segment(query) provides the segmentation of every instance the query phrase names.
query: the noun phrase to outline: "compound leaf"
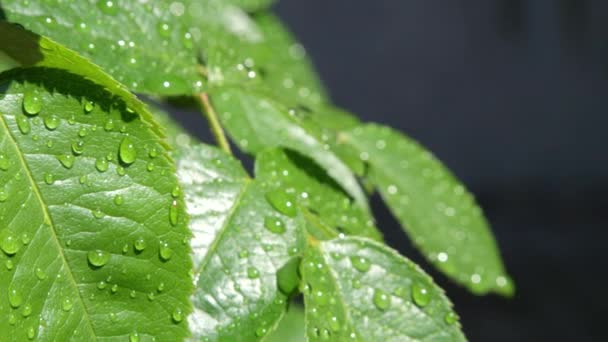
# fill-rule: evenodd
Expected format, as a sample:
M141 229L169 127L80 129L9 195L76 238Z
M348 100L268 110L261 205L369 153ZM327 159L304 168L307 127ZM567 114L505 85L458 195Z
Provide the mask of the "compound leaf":
M288 298L296 285L291 275L295 274L297 266L290 262L302 250L300 234L301 219L295 210L295 200L282 190L270 187L262 182L250 179L237 161L217 149L203 145L196 145L191 148L181 148L178 164L178 175L183 185L194 236L192 243L195 265L196 290L193 299L195 309L189 323L195 338L216 341L248 341L261 339L274 329L286 310Z
M266 148L279 146L292 149L312 159L318 164L362 207L367 209L367 200L355 177L349 168L317 138L318 133L308 131L298 122L297 113L281 104L263 96L235 87L216 88L212 93L213 101L221 120L228 132L239 147L244 150L255 154Z
M309 341L333 340L339 341L465 341L455 314L451 308L451 304L442 291L418 266L382 244L363 238L348 237L340 239L325 241L310 240L301 265L306 313L306 331Z
M101 72L83 60L74 59L69 50L60 48L47 40L41 40L43 53L58 64L62 57L67 65L56 65L59 69L35 67L4 72L0 77L0 238L1 258L6 267L0 270L0 291L7 300L0 300L0 312L5 319L0 322L0 329L9 340L19 341L36 338L43 340L118 340L139 339L180 340L189 335L185 318L191 310L189 299L192 289L189 273L192 265L187 242L190 236L183 202L176 193L175 168L160 134L143 105L132 96L123 97ZM35 44L24 44L32 47L31 55L36 55ZM89 70L83 75L78 75L78 70ZM7 32L3 23L1 38Z
M507 295L513 293L513 286L506 274L494 239L488 224L474 198L441 162L419 144L400 133L389 128L374 124L366 124L345 133L346 142L359 150L362 158L369 164L370 179L375 185L393 213L398 219L415 244L436 267L477 294L492 291Z

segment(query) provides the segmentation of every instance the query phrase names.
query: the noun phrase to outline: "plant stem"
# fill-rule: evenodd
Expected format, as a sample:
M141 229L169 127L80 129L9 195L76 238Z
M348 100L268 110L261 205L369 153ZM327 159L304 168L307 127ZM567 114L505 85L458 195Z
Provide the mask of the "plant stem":
M212 133L219 147L227 153L232 154L230 146L223 129L220 123L216 113L211 103L207 93L203 92L196 97L202 107L202 111L208 122Z

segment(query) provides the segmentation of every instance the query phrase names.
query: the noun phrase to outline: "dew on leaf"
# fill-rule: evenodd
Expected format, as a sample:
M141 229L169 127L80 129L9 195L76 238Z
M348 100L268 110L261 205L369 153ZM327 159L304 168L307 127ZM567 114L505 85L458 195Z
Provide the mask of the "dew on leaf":
M15 325L17 322L17 317L14 313L10 313L8 317L8 323L11 325Z
M129 342L139 342L140 338L139 340L139 334L136 332L129 335Z
M105 122L104 126L104 130L107 131L112 131L114 128L114 123L113 119L109 119Z
M159 23L157 27L157 30L160 36L164 38L168 38L170 36L171 32L170 27L168 23Z
M93 101L85 100L84 103L83 108L85 113L87 114L91 112L92 112L95 107L95 103ZM112 1L107 1L110 2Z
M0 170L4 171L8 170L10 163L9 159L6 154L2 153L0 153Z
M297 213L294 196L292 196L280 190L275 190L277 191L268 192L265 197L271 206L280 213L290 217L296 217Z
M119 206L123 204L124 202L124 197L121 195L116 195L113 200L114 204L118 205Z
M276 217L271 216L267 216L264 220L264 226L271 232L277 234L282 234L286 231L285 224L282 220Z
M32 308L30 304L25 304L23 308L21 313L24 318L25 318L29 317L32 313Z
M355 256L350 258L351 262L355 269L356 269L361 272L366 272L370 269L371 265L371 264L368 259L367 259L363 257Z
M98 281L97 288L100 290L102 290L106 288L107 284L105 281L100 281L99 283Z
M32 340L36 336L36 332L34 328L35 327L29 327L27 333L27 335L28 339Z
M144 239L143 238L139 238L134 241L134 249L139 252L143 251L146 247L146 243Z
M103 172L107 171L109 166L108 161L104 158L98 158L95 163L95 167L99 172Z
M88 252L87 257L90 264L96 267L100 267L104 266L108 262L110 258L110 254L104 251L100 250L96 250Z
M183 319L183 313L181 309L180 308L176 308L173 312L172 314L172 318L175 323L178 323L182 321Z
M110 289L111 293L113 293L113 294L117 292L118 290L118 286L117 284L113 284Z
M92 211L93 216L97 219L100 219L104 217L105 216L104 211L103 213L100 209L96 209Z
M451 325L455 323L458 319L458 317L455 313L450 311L451 312L446 313L446 314L444 317L445 322L449 325Z
M386 292L380 289L376 289L374 292L373 298L373 302L376 307L381 310L385 310L388 309L391 303L391 295Z
M154 163L150 162L148 162L146 167L147 171L152 172L155 168L155 167Z
M427 288L423 285L419 283L414 283L412 286L412 298L415 304L419 306L420 307L424 307L430 303L431 297L430 293Z
M37 115L41 111L42 107L42 100L39 94L34 91L29 90L24 93L23 102L23 109L26 114L31 115Z
M5 266L9 271L13 269L14 268L14 264L12 260L8 259L10 260L6 260L5 265Z
M0 232L0 249L2 249L5 254L9 255L13 255L17 253L21 247L21 243L11 230L6 229L1 231Z
M58 156L57 157L58 161L60 162L62 166L68 169L70 169L72 168L74 164L75 158L73 155L60 155Z
M8 292L8 297L10 305L14 308L18 308L23 302L23 298L20 292L16 289L12 287L9 287Z
M73 303L71 299L67 298L64 298L62 301L62 310L68 312L66 311L71 311L73 307Z
M43 269L38 267L37 269L36 267L35 273L36 277L40 280L42 280L46 279L47 276L44 270Z
M159 254L161 259L164 261L168 261L172 257L173 253L173 251L169 246L168 242L164 241L161 241L160 244Z
M28 245L31 240L30 236L26 233L23 233L21 237L21 240L24 245Z
M129 165L133 163L136 160L137 154L135 147L133 143L129 137L124 137L121 142L119 148L119 156L121 161L126 164Z
M177 201L175 200L173 200L169 209L169 220L171 224L175 226L177 224L178 220L178 212Z
M76 141L78 142L73 142L71 145L72 152L76 155L81 155L84 151L84 142L82 141Z
M18 128L23 135L28 134L31 130L30 122L29 121L26 117L22 116L17 116L17 118L16 119Z
M55 183L54 175L50 173L45 173L44 176L44 180L47 185L51 185Z
M268 331L266 327L263 326L256 329L255 333L257 337L262 337L266 335Z
M0 190L0 203L4 202L8 199L8 195L4 190Z
M181 194L181 188L179 186L175 186L172 191L171 194L173 198L178 198Z
M131 290L129 294L130 298L132 298L132 299L136 298L136 292L135 290Z
M258 270L254 267L248 267L247 272L247 274L248 278L253 279L259 278L260 275Z
M151 148L149 152L148 153L149 157L152 158L156 158L158 156L158 152L156 148Z

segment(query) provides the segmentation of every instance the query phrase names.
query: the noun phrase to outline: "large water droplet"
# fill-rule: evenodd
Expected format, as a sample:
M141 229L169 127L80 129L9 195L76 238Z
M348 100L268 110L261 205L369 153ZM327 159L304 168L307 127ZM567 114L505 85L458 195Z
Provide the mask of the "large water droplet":
M386 292L380 289L376 289L374 292L373 298L373 302L376 307L381 310L385 310L389 308L391 303L391 295Z
M143 238L139 238L135 240L134 245L134 249L139 252L142 252L146 247L146 243L144 239Z
M23 102L23 109L26 114L31 115L37 115L41 111L42 107L42 100L38 93L32 90L29 90L24 93Z
M108 161L104 158L98 158L95 163L95 167L99 172L103 172L107 171L109 166Z
M285 224L282 220L276 217L268 216L264 218L264 226L271 232L277 234L282 234L286 231Z
M367 259L363 257L355 256L350 258L352 264L355 268L356 269L361 272L366 272L370 269L371 265L371 264L368 259Z
M85 113L87 114L91 112L92 112L95 107L95 103L91 101L85 99L83 107ZM110 1L109 1L107 2L112 2Z
M31 130L30 122L29 121L26 117L22 116L17 116L16 120L17 122L18 128L23 135L28 134Z
M5 230L0 231L0 248L8 255L13 255L17 253L21 247L21 244L18 239L13 233L13 232L7 229L3 229Z
M2 153L0 153L0 170L4 171L8 170L10 164L9 159L6 154Z
M53 115L46 117L44 120L45 127L50 130L54 130L57 129L60 123L60 122L59 118L54 115Z
M23 302L23 298L18 290L12 287L10 287L8 291L8 297L10 305L14 308L18 308Z
M168 242L164 241L161 241L160 244L159 254L161 259L165 261L167 261L171 258L173 254L173 250L170 248Z
M182 321L183 319L183 313L181 309L180 308L176 308L173 312L172 314L172 318L175 323L178 323Z
M68 169L70 169L73 167L75 159L73 155L60 155L56 157L61 164L61 165Z
M177 201L175 200L173 200L169 209L169 218L171 225L176 225L178 221L178 212Z
M88 252L87 257L90 264L96 267L101 267L105 265L109 260L110 258L110 254L104 251L99 250L96 250Z
M414 283L412 286L412 298L415 304L419 306L419 307L423 307L429 304L431 297L430 293L427 288L423 285L419 283Z
M281 190L277 190L270 192L266 193L266 198L270 205L279 212L287 216L291 217L295 217L297 214L295 198L294 196L288 194Z
M136 160L137 154L135 147L133 143L129 137L124 137L120 144L119 151L119 156L122 162L126 164L131 164Z

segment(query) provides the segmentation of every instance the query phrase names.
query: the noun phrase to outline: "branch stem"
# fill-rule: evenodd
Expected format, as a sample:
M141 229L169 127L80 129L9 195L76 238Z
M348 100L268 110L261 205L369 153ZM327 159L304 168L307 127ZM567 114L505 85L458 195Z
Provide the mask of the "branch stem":
M232 154L231 148L227 138L221 125L207 93L203 92L197 96L197 99L200 104L202 108L202 112L205 117L209 123L210 129L216 141L218 146L228 154Z

